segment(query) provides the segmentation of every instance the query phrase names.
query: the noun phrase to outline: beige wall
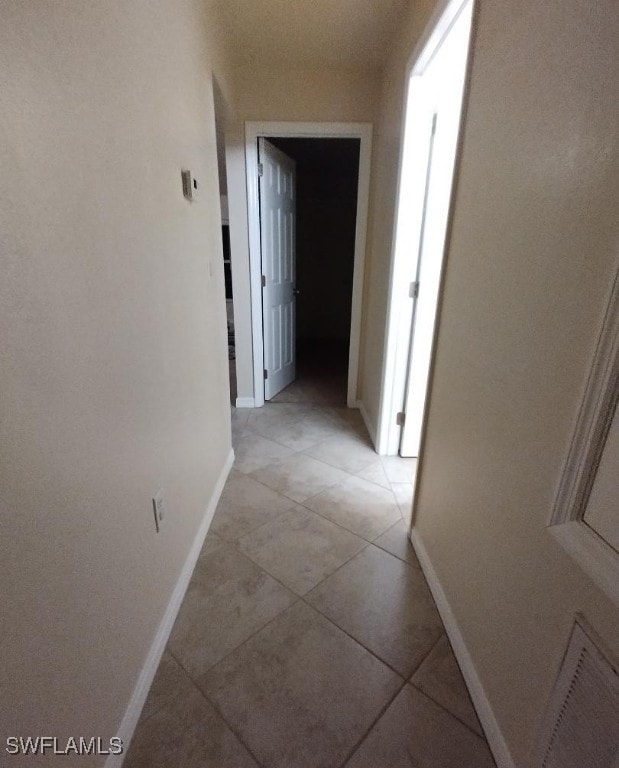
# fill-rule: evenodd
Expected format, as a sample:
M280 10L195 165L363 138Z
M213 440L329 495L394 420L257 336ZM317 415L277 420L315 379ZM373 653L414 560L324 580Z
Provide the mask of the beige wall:
M154 0L144 3L31 0L0 5L1 262L0 301L1 350L0 533L2 659L0 707L1 741L7 734L114 735L230 448L224 297L211 74L214 63L224 92L229 90L210 17L199 0ZM182 198L180 169L190 167L201 184L199 201L190 204ZM161 534L156 535L150 498L162 486L169 510Z
M273 68L254 66L236 67L234 73L234 82L239 118L243 121L320 121L343 122L373 122L379 85L379 76L375 70L364 71L356 69L319 67L313 68L281 65Z
M618 13L613 0L590 4L574 0L545 4L532 0L480 1L464 147L456 200L418 500L416 528L445 591L492 708L518 767L524 768L564 650L575 612L582 611L601 635L619 653L618 612L545 530L576 415L617 257L617 138L616 105ZM362 392L371 415L376 415L386 288L381 278L388 263L387 250L379 248L392 213L392 202L379 204L376 198L393 192L403 56L388 70L377 149L380 175L376 176ZM413 50L419 28L414 13L405 35L406 50Z

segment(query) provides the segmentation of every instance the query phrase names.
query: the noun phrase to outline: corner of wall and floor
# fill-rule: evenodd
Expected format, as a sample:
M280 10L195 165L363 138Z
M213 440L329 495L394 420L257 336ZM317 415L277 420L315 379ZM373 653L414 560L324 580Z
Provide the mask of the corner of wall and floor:
M116 732L123 744L123 753L119 755L110 755L105 762L105 768L120 768L128 751L130 743L170 634L206 537L224 487L234 461L234 453L231 449L219 474L211 497L206 508L200 525L182 568L151 645L122 720Z

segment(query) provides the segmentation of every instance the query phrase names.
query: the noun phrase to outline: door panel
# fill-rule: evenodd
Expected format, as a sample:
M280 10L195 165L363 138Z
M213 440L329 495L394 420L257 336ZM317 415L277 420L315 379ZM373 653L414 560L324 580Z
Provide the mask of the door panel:
M259 160L263 168L260 185L261 242L264 285L262 289L265 384L265 400L269 400L294 380L296 374L295 345L295 321L296 313L294 287L295 275L295 188L296 174L294 161L265 139L259 138Z
M423 74L424 90L428 97L427 110L418 110L417 119L431 126L418 254L417 275L418 290L414 308L404 407L405 419L401 434L400 455L407 457L418 457L429 375L448 220L458 138L470 25L470 9L467 14L461 14L444 39L439 49Z

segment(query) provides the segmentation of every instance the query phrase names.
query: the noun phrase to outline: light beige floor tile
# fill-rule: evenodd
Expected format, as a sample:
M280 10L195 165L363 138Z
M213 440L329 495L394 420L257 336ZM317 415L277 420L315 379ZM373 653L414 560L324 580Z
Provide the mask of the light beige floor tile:
M199 683L262 764L271 768L324 768L339 766L401 684L401 680L359 645L305 604L298 603L262 630L203 677Z
M374 544L413 566L420 567L412 545L409 538L409 529L402 520L398 520L391 528L375 540Z
M398 456L381 456L383 467L388 478L391 483L413 483L413 475L417 460L413 458L402 458Z
M347 476L344 472L304 454L294 454L284 460L271 464L252 473L253 478L295 501L301 502L327 488L344 480Z
M496 768L493 758L485 741L476 735L424 695L408 684L399 694L347 764L347 768Z
M169 649L193 677L203 673L289 605L296 599L294 595L260 569L232 546L210 534L198 561L169 640Z
M259 435L246 431L235 441L235 455L234 468L244 473L248 474L260 468L287 457L294 453L291 449Z
M360 553L306 596L308 602L405 677L409 677L433 647L443 630L441 621L425 581L420 571L386 552L372 545Z
M344 481L304 501L304 505L367 540L371 541L392 526L400 517L400 512L392 492L377 485L357 477L347 475Z
M310 413L313 407L311 404L303 403L275 403L271 401L266 403L261 407L252 409L248 421L247 428L258 433L263 428L268 429L278 424L291 419L300 419Z
M235 459L237 452L239 446L244 440L247 436L253 434L245 429L239 427L235 428L233 425L231 439L232 447L235 452Z
M325 412L323 408L304 405L279 404L265 406L249 418L247 428L263 436L288 447L295 451L304 450L338 433L338 428Z
M235 432L236 432L244 429L251 413L251 409L239 409L233 406L231 409L231 423L233 436Z
M376 457L375 461L366 468L355 473L359 477L387 489L391 489L391 485L384 470L382 462L379 457Z
M286 403L284 404L296 403L313 404L310 392L310 388L301 380L296 380L289 385L269 401L271 404Z
M313 405L322 405L331 401L338 394L333 394L329 387L317 385L317 383L300 380L296 380L268 402L273 403L295 403Z
M458 718L481 736L483 732L470 697L459 667L447 637L443 635L432 651L412 677L411 682L419 689Z
M303 452L304 453L345 471L353 474L372 464L376 459L376 454L369 439L365 439L354 433L337 434Z
M403 520L406 526L410 528L412 516L413 490L413 486L409 483L392 483L392 489Z
M343 406L330 406L324 409L325 413L341 427L346 432L359 435L364 439L370 439L365 423L359 409L345 407Z
M141 713L140 720L142 722L149 718L182 693L186 693L195 687L187 674L169 652L165 651L162 657L145 703Z
M190 690L171 701L150 718L138 725L123 768L258 768L257 764L245 748L199 691L193 685Z
M239 547L244 553L265 570L299 595L306 593L367 545L365 541L308 510L302 507L296 507L239 540Z
M276 518L283 512L291 508L295 504L290 499L279 494L248 476L233 470L227 481L212 522L210 530L223 539L230 541L234 541L258 527Z
M276 428L280 425L292 421L299 421L311 415L314 409L312 405L306 404L270 403L266 403L263 407L252 409L247 422L248 429L259 434L267 433Z
M344 406L346 402L347 378L345 371L328 373L324 370L313 373L306 371L302 372L300 377L268 402L273 403L302 403L325 406L329 405Z
M300 451L310 447L336 434L337 428L331 423L325 419L311 416L301 420L291 420L280 424L270 430L269 437L296 451Z

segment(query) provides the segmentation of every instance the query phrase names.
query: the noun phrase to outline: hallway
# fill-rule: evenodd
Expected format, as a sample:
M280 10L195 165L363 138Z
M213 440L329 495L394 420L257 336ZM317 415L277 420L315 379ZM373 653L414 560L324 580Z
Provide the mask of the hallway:
M236 459L143 712L125 763L126 768L184 767L262 768L411 768L492 768L493 762L431 596L407 537L407 519L411 503L413 461L375 455L358 411L342 407L281 403L254 410L233 410L233 441Z

